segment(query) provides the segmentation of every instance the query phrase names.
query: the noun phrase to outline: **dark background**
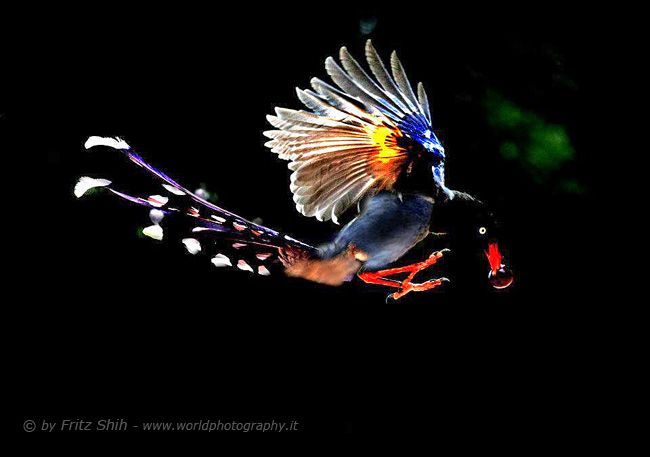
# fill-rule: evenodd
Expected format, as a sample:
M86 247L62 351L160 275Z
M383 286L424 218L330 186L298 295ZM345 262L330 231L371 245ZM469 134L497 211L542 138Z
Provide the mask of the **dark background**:
M612 328L602 325L608 302L595 299L590 279L597 275L597 173L605 153L593 131L601 115L595 105L603 96L596 65L613 52L588 11L572 12L550 4L518 9L418 8L409 11L262 7L251 4L207 10L173 7L86 10L72 21L69 10L42 11L29 29L22 30L22 77L12 88L18 110L4 114L9 125L20 124L20 143L35 149L43 172L32 186L39 209L29 226L35 231L20 265L21 303L9 330L16 335L16 396L21 405L19 427L24 419L119 418L130 420L299 420L305 433L337 438L379 422L385 429L464 430L467 425L499 425L497 440L513 434L556 436L575 431L574 421L602 413L603 401L593 404L594 384ZM76 200L71 190L81 174L103 177L102 162L81 147L89 135L122 136L149 161L191 189L203 186L218 197L218 204L249 219L260 217L265 225L283 229L308 242L324 241L334 226L301 217L291 203L286 165L263 147L266 118L274 106L299 107L293 87L307 87L312 76L328 79L322 63L344 45L361 60L365 39L370 37L384 60L396 48L412 82L424 81L431 102L434 128L447 149L447 183L453 188L467 191L490 203L509 228L504 245L517 277L514 287L502 292L491 291L486 282L487 266L479 250L473 259L482 273L468 277L478 267L451 259L432 272L450 277L453 283L436 292L409 295L396 304L384 304L385 289L355 283L336 289L279 277L262 278L235 271L215 271L205 259L191 258L179 244L156 243L137 234L147 222L146 211L100 196ZM464 286L454 288L454 274Z

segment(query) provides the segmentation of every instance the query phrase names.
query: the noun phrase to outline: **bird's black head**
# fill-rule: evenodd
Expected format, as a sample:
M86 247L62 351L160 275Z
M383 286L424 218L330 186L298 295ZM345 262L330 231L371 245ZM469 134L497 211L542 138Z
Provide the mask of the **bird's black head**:
M442 202L434 207L431 226L431 231L439 236L453 253L450 257L454 259L456 274L451 274L461 287L464 281L469 285L477 284L477 278L486 278L493 289L506 289L514 282L514 276L508 264L508 251L504 249L507 245L508 235L504 222L496 216L494 212L484 204L475 200L468 196L458 193L454 199Z

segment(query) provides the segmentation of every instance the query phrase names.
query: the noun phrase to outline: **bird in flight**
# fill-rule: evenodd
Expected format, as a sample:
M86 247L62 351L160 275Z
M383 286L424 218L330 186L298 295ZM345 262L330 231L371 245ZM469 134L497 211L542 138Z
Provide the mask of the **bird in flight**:
M414 264L399 266L395 263L432 232L435 208L460 202L476 202L469 194L449 189L445 182L445 149L433 131L428 99L422 83L414 91L395 52L391 54L389 72L369 39L364 49L370 74L353 58L345 47L341 48L338 63L329 56L324 64L334 86L315 77L310 81L311 89L297 89L297 96L307 109L297 110L278 107L267 119L273 129L264 132L267 147L281 159L286 160L291 171L290 186L296 209L305 216L339 224L343 216L352 217L327 244L315 246L248 220L215 205L196 193L192 192L149 164L121 138L89 137L85 147L105 146L122 151L126 157L156 178L160 187L148 197L132 196L117 189L111 180L83 176L76 184L74 192L78 198L93 188L103 188L123 199L148 208L151 224L142 231L145 235L158 240L165 238L165 224L180 223L187 230L182 242L190 254L207 255L215 267L231 267L266 276L278 268L290 276L336 286L357 277L366 283L387 286L396 290L388 296L395 301L408 293L431 290L449 280L443 277L415 283L415 274L437 263L448 250L443 249ZM497 289L508 287L513 281L513 275L506 265L496 242L492 240L486 246L485 255L489 264L488 281Z

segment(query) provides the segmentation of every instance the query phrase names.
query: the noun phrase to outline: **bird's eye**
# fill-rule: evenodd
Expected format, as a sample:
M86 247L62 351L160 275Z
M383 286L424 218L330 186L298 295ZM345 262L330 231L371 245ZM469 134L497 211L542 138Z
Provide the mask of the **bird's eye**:
M478 231L479 234L481 235L485 235L487 233L487 229L484 227L480 227Z

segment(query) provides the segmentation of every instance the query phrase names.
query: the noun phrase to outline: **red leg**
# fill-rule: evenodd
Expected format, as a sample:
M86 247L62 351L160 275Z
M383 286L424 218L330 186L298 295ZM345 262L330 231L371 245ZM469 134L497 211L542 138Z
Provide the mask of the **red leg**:
M418 272L436 263L438 259L443 256L443 252L448 251L448 249L445 249L432 253L428 259L418 263L401 267L382 270L375 272L365 272L358 275L365 283L383 285L402 289L391 296L396 300L402 297L412 291L424 291L432 289L440 285L443 281L447 281L446 277L425 282L421 284L416 284L411 282ZM410 272L407 278L401 281L383 278L386 276L405 272Z
M402 283L399 281L381 278L381 272L366 272L360 273L357 276L365 282L371 284L375 284L382 285L400 288Z

